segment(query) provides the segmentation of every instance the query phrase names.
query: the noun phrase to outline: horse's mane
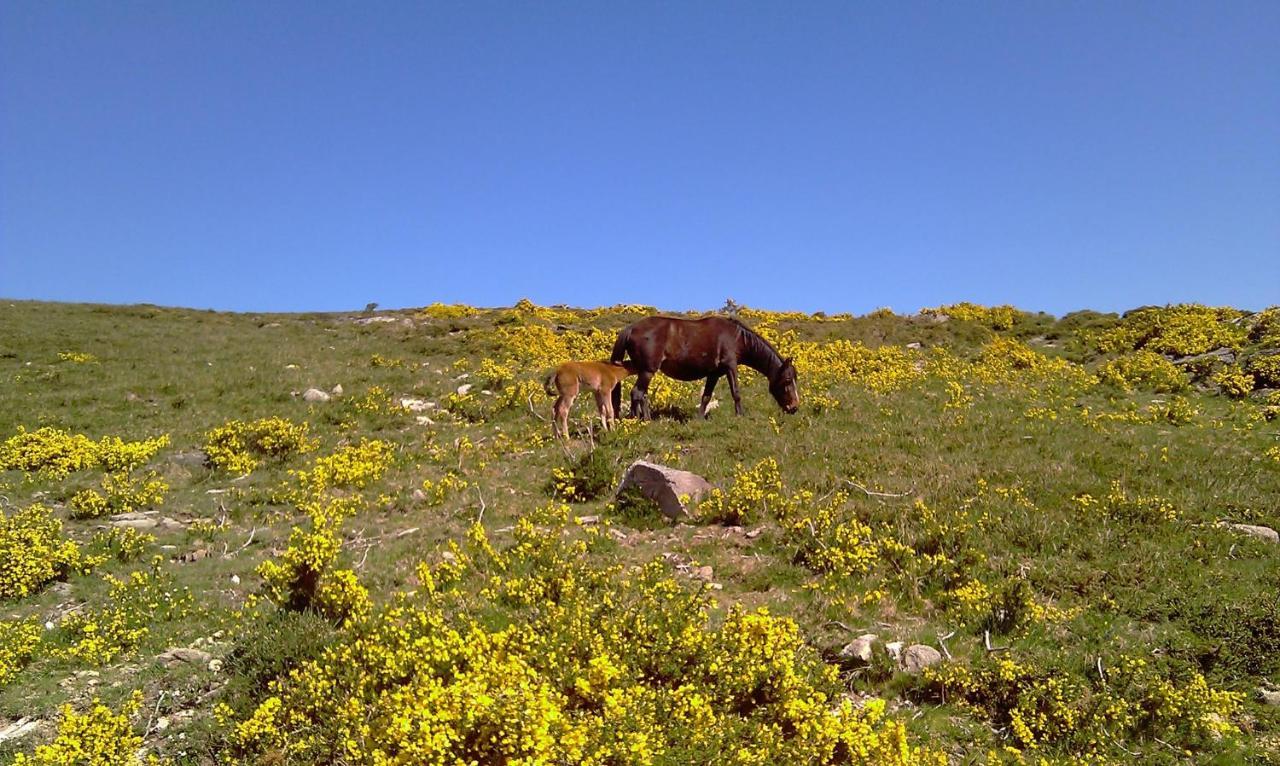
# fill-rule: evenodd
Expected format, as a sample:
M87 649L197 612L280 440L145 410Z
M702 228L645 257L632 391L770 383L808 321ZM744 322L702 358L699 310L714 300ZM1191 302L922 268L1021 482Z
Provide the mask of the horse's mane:
M762 371L769 375L784 363L781 356L771 344L750 327L735 317L729 317L730 321L737 325L743 334L750 357L767 366Z

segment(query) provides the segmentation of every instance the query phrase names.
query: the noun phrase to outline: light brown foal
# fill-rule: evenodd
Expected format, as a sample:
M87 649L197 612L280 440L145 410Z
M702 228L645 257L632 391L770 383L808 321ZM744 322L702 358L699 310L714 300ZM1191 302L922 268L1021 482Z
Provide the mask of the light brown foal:
M611 393L627 377L636 373L631 360L618 364L602 361L569 361L558 366L543 383L548 395L559 395L553 406L553 430L556 436L568 437L568 414L581 386L585 385L593 391L602 427L608 430L616 420L617 414L614 410Z

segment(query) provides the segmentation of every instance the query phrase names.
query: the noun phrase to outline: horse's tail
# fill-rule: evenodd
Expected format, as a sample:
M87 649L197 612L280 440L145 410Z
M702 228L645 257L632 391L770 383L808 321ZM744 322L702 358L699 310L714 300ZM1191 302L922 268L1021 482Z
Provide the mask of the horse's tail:
M626 354L631 330L631 326L627 326L619 332L611 354L610 361L615 364L621 364Z

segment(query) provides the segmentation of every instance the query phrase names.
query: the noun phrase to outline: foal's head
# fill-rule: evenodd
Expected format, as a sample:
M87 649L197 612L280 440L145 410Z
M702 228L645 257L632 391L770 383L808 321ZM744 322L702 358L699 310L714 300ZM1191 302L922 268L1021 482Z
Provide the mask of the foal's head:
M788 414L793 414L798 411L800 401L797 386L797 374L796 369L791 358L785 358L781 367L770 377L769 384L770 393L781 408Z

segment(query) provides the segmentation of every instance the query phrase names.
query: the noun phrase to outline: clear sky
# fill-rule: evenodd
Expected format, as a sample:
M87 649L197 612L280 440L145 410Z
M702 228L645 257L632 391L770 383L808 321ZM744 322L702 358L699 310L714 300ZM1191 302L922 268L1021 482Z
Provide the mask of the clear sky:
M964 299L1054 312L1188 301L1256 308L1280 302L1280 2L641 2L60 2L0 0L0 297L249 310L343 310L459 301L477 305L645 303L671 309L719 307L726 298L765 308L863 312L885 305L901 312Z

